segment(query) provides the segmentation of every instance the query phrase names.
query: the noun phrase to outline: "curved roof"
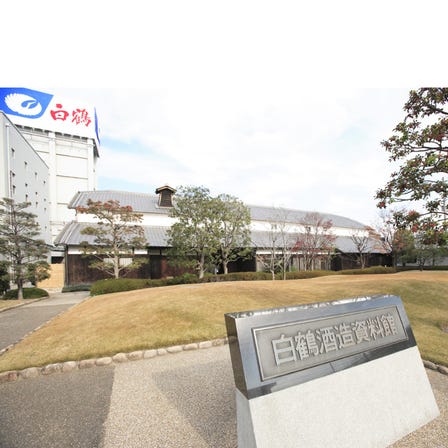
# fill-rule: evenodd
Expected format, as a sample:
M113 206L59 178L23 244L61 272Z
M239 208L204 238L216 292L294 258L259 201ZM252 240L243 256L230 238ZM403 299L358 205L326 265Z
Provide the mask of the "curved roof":
M66 225L57 238L55 244L74 246L78 246L83 242L90 244L94 244L94 237L90 235L85 235L81 233L83 229L94 224L90 223L81 223L73 221ZM170 227L158 226L151 226L143 225L146 239L149 247L168 247L167 240L168 240L167 233ZM270 238L269 232L259 231L251 231L251 247L260 249L271 246L272 242ZM353 253L357 252L356 246L352 239L348 236L337 236L334 243L335 247L342 252L349 253ZM376 240L371 238L369 241L369 251L374 252L383 252L378 245Z
M257 206L249 206L252 220L257 221L275 221L276 219L291 223L304 223L306 215L312 213L318 213L326 220L331 220L333 226L335 227L364 229L366 226L359 222L349 218L337 215L313 211L314 212L293 209Z
M104 202L111 199L117 200L122 205L130 205L135 212L144 213L169 214L170 208L158 206L159 196L154 194L109 190L96 190L94 191L82 191L77 193L67 207L73 209L79 206L87 206L87 200ZM305 217L310 211L252 205L248 205L250 212L252 221L273 221L282 219L284 222L297 223L303 223ZM334 227L361 229L367 227L360 222L347 217L315 211L321 215L325 220L331 220Z

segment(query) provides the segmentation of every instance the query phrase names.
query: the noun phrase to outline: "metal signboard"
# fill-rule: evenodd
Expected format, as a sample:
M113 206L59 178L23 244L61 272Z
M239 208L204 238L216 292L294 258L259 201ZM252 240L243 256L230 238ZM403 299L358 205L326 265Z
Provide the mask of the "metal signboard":
M401 299L397 296L383 295L382 296L364 297L293 307L225 314L236 387L249 398L270 393L351 367L416 345Z

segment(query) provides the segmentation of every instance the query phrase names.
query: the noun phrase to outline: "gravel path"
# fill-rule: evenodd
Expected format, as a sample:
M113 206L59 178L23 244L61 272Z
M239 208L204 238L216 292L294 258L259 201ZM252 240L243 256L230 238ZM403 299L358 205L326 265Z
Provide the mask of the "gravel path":
M209 349L175 354L116 366L109 413L104 429L104 443L102 448L237 448L236 414L233 377L228 345ZM436 420L393 445L393 448L448 448L448 377L434 371L426 370L432 385L441 414Z
M184 352L116 366L109 415L105 425L104 448L207 448L235 448L237 444L236 433L236 413L233 378L228 345L209 349Z

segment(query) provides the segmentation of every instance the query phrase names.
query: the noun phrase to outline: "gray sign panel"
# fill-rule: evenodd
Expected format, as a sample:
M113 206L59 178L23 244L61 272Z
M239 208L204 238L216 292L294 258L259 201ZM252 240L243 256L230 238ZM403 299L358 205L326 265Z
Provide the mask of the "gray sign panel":
M366 351L390 345L408 339L397 308L393 306L364 312L351 313L333 317L253 329L261 379L265 380L333 361Z
M361 297L289 307L231 313L225 315L228 338L236 387L249 399L264 395L343 370L417 345L400 297L388 295Z

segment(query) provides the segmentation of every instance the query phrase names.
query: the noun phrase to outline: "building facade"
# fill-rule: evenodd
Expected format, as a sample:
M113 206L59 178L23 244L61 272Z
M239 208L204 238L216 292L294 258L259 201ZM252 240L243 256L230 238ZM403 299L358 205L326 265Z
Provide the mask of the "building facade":
M27 183L32 192L28 197L33 206L38 202L40 224L48 227L49 235L49 243L53 244L56 238L66 224L75 218L74 210L67 207L76 191L93 190L97 188L96 166L99 155L98 123L95 108L77 101L60 98L48 93L22 88L0 88L0 108L3 118L9 120L9 144L6 131L1 141L4 163L3 172L7 171L8 149L14 139L23 143L19 146L15 143L14 154L18 161L31 152L38 156L28 162L27 169L32 174L39 171L39 179L29 179ZM46 201L36 201L34 195L44 176L46 180ZM63 250L54 245L51 252L53 262L62 261ZM20 178L20 197L22 197L22 174L15 173L15 179ZM19 186L17 181L11 183L11 188ZM48 216L49 224L45 223L44 215Z
M49 167L39 154L34 149L20 131L9 119L4 113L0 111L0 198L12 198L16 203L27 202L32 203L27 210L36 215L36 220L39 224L41 232L40 238L50 245L52 244L50 217L50 182Z
M135 211L143 214L142 226L148 243L146 249L135 252L136 256L144 258L147 263L137 271L129 273L128 277L151 278L163 278L177 275L181 273L169 265L167 257L168 243L167 232L175 220L169 216L175 190L167 185L156 189L156 194L135 193L120 191L89 191L77 192L68 207L76 212L76 207L86 207L89 200L105 202L109 200L117 200L121 206L128 205ZM290 234L296 234L303 230L303 222L308 212L297 210L288 210L279 217L278 209L259 206L249 206L251 218L251 244L252 256L229 264L229 272L260 271L264 269L260 259L267 254L272 242L270 231L272 224L281 219L287 226ZM76 219L66 225L55 242L65 248L65 285L89 284L105 277L104 273L89 267L90 261L83 253L82 245L85 241L93 245L93 237L82 234L83 229L95 223L95 217L84 214L76 214ZM331 254L322 254L314 268L337 270L358 267L356 261L356 248L351 236L355 233L368 232L363 224L342 216L323 214L323 218L332 222L332 232L335 236L334 249ZM385 264L385 255L374 238L371 237L369 251L371 265ZM303 269L303 258L298 251L292 261L291 268L299 270Z

